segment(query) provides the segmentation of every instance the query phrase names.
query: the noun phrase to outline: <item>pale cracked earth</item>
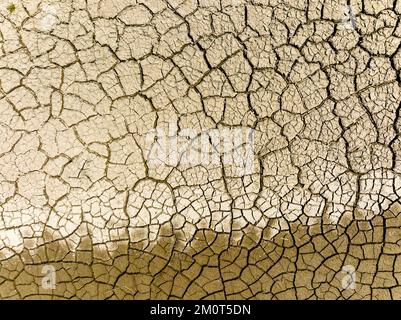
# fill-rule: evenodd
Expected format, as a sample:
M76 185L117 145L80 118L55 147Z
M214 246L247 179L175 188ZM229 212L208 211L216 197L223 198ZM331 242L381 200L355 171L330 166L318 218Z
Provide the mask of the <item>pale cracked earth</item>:
M401 87L401 1L244 0L0 0L0 298L154 299L401 299ZM200 134L216 128L254 128L252 171L240 175L229 162L197 163L149 163L146 135L153 129L164 129L175 123L178 131L189 128Z

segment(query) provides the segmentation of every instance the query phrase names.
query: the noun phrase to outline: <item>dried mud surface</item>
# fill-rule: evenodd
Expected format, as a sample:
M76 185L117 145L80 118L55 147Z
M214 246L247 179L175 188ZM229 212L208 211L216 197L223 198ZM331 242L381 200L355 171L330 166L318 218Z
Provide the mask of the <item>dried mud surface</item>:
M400 135L401 1L229 0L1 0L0 9L0 299L391 299L401 299L401 144ZM249 128L254 130L253 172L240 174L227 162L189 165L185 163L152 165L148 160L147 132L157 128L165 129L173 122L179 130L190 129L199 133L218 128ZM54 270L54 286L43 285L48 270ZM354 278L354 286L343 286Z

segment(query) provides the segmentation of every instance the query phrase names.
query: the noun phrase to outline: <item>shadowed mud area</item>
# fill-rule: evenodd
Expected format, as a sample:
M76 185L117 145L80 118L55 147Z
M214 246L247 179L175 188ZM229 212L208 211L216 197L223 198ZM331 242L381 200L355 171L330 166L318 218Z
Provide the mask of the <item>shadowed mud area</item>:
M400 137L401 1L205 0L0 0L0 299L401 299L401 142Z

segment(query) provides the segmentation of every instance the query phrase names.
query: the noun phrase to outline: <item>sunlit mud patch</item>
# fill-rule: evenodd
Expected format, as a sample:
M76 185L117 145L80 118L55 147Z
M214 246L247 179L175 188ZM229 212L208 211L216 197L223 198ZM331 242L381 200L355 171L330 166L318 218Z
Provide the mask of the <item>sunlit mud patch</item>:
M170 186L162 182L157 182L150 180L144 180L137 183L132 192L130 192L127 202L126 211L130 221L129 226L130 239L134 242L142 242L145 249L158 238L160 226L171 220L176 210L172 191Z

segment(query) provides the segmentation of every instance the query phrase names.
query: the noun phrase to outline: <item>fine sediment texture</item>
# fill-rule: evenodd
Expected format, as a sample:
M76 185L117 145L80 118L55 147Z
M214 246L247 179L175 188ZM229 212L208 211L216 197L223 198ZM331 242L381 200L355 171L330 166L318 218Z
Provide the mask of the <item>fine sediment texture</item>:
M401 142L400 137L401 1L274 0L1 0L0 9L0 299L401 299ZM217 158L196 158L192 155L209 154L219 139L244 135L250 137L217 154ZM175 158L151 152L159 146L169 146L176 141ZM151 136L157 130L166 136ZM188 146L206 137L200 144ZM239 165L246 162L246 171Z

